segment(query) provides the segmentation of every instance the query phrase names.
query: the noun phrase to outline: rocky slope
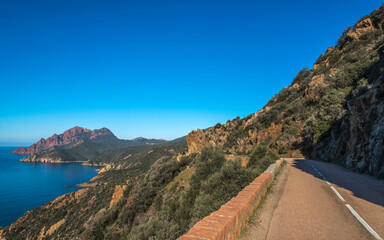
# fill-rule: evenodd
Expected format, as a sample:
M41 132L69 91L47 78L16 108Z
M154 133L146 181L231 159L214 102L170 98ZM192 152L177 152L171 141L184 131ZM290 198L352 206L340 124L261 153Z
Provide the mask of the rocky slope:
M223 125L219 124L209 129L192 131L186 138L188 145L189 154L199 152L204 146L213 145L222 147L235 154L246 154L259 145L264 145L283 156L299 156L304 155L318 159L337 162L361 172L383 177L384 173L383 124L383 62L384 36L383 32L384 14L382 5L378 10L361 19L352 27L347 28L338 41L338 45L330 48L318 58L312 70L305 68L301 70L290 86L284 89L269 101L261 110L242 119L237 118Z
M359 71L362 77L353 83L357 86L347 99L344 106L346 113L342 118L333 125L323 139L313 147L310 156L317 159L337 162L361 172L375 175L384 178L384 65L384 48L383 29L384 15L383 6L370 15L360 20L353 28L347 29L339 40L340 46L338 51L343 52L351 51L352 47L360 46L351 60L354 62L360 63L355 71Z
M177 141L167 145L157 145L148 150L137 153L122 155L111 164L101 169L98 175L85 184L81 184L83 189L62 196L37 208L27 212L20 218L9 226L0 229L0 238L11 239L155 239L175 239L183 234L196 222L216 210L225 202L232 198L266 168L272 161L266 152L258 153L262 159L250 157L252 164L247 164L247 167L241 166L241 162L236 160L226 161L223 151L208 148L203 150L201 154L193 154L179 158L186 153L187 147L183 142Z
M348 110L347 114L338 122L333 126L328 137L324 138L319 144L315 145L311 155L315 159L319 159L327 161L334 161L344 164L348 167L356 169L362 172L372 174L383 177L384 175L384 81L384 75L380 72L378 75L372 74L373 76L369 78L367 86L359 91L354 97L347 101L346 105ZM378 66L384 66L384 61L381 55Z
M42 138L36 143L26 148L21 147L13 151L12 154L28 155L36 153L45 153L56 148L64 147L78 142L81 140L86 140L94 142L118 141L118 139L109 129L105 128L90 130L89 129L76 126L76 127L70 129L58 135L56 134L46 139Z

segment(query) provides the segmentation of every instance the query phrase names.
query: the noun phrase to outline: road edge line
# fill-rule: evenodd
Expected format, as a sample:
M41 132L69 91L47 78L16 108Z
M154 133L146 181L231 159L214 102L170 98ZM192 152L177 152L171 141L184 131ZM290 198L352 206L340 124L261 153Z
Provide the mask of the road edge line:
M362 218L360 216L349 204L345 204L346 206L349 210L357 219L375 238L379 240L383 240L378 233L374 231L372 227Z
M340 199L343 201L345 201L345 200L339 192L332 186L330 186L331 188L339 198Z

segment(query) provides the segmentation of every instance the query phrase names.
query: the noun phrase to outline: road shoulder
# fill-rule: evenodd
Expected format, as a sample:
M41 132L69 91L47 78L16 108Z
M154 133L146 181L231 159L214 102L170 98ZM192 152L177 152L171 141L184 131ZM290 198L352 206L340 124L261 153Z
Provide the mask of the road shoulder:
M287 180L289 169L291 168L290 164L284 164L279 171L280 171L276 176L274 181L271 186L268 193L265 197L264 200L255 211L250 221L247 226L242 232L238 239L241 240L262 239L266 239L268 232L270 223L272 219L274 212L278 205L280 198L283 194Z

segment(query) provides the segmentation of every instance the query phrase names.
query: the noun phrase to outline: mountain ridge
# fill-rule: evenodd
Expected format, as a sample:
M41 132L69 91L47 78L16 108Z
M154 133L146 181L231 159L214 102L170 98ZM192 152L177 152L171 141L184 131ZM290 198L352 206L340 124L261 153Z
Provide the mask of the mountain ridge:
M36 153L45 153L56 148L63 147L73 144L81 140L87 140L96 142L99 141L106 141L104 140L113 141L117 141L118 139L109 129L105 128L98 129L92 130L76 126L72 128L67 130L60 134L55 134L50 137L46 139L42 138L37 142L26 148L21 147L13 151L12 154L24 155L28 155Z
M52 150L62 148L66 148L80 141L87 141L95 143L120 143L137 142L137 144L155 144L159 142L166 142L166 140L160 139L148 139L141 137L136 138L131 140L123 140L118 138L107 128L103 127L103 128L91 130L83 127L76 126L72 128L67 130L60 134L55 134L50 137L46 139L42 138L37 142L26 148L21 147L13 151L12 154L22 155L43 154L47 153Z

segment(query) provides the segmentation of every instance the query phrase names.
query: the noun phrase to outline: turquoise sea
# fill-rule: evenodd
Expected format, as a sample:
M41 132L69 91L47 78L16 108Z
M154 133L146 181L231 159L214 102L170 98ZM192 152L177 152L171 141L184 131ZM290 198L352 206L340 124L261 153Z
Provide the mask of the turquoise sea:
M18 147L0 147L0 226L7 226L20 217L27 211L40 206L47 202L52 200L61 195L77 190L77 187L65 187L65 185L72 185L82 183L88 181L97 174L95 167L84 166L79 164L61 164L31 163L19 162L19 160L25 156L8 154Z

